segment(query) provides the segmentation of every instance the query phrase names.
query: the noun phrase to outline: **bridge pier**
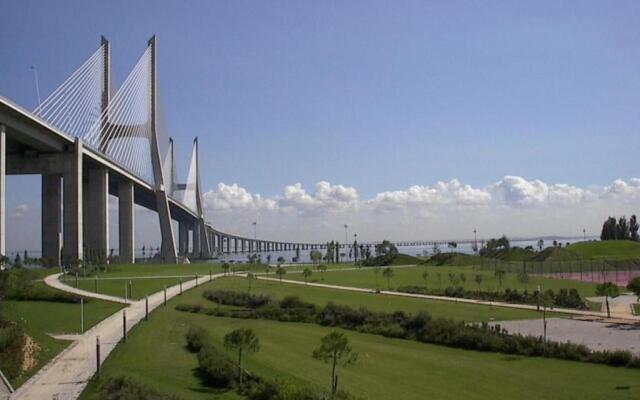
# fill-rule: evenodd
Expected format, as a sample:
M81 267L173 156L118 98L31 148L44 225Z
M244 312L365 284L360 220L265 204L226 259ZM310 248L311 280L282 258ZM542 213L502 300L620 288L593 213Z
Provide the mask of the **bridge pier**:
M59 174L42 174L41 187L41 242L42 258L51 266L59 266L61 261L60 256L61 244L61 240L60 236L61 232L62 214L62 176Z
M109 252L108 215L109 179L108 169L104 168L88 168L87 179L85 182L83 201L83 222L84 240L88 254L85 254L85 258L92 258L96 260L105 260Z
M134 210L134 186L132 182L120 182L118 185L118 204L119 224L118 228L119 242L119 261L122 263L135 263L135 259Z
M189 230L188 226L185 222L179 221L178 224L178 245L179 251L178 249L180 255L184 256L188 253L189 245Z
M6 205L5 201L6 197L6 161L7 157L6 146L6 128L4 125L0 125L0 254L6 256Z
M192 244L193 250L193 256L196 258L201 258L202 253L201 250L201 237L200 226L198 222L197 221L193 227L192 233L193 237L193 246Z
M63 188L64 192L63 201L63 262L67 265L83 259L83 199L82 195L83 191L83 145L80 139L76 138L73 150L64 156Z

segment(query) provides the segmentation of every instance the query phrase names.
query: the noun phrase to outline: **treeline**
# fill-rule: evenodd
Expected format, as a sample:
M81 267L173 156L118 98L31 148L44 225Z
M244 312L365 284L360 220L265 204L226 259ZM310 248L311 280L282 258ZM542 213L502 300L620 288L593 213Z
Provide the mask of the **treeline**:
M640 227L637 222L636 215L632 215L628 222L625 216L617 218L609 216L603 225L600 237L601 240L629 240L638 241L640 238L638 232Z
M498 325L492 326L485 324L468 324L464 322L441 318L433 319L429 313L424 311L411 315L401 311L389 312L373 312L364 308L357 308L329 303L322 308L293 296L288 296L280 301L272 300L261 306L252 309L249 304L262 303L247 301L243 309L233 309L217 307L207 307L201 304L183 304L175 307L180 311L226 317L312 323L362 332L464 349L530 356L541 356L553 358L635 368L640 368L640 359L627 351L592 351L586 346L569 342L565 343L545 341L539 337L510 334ZM218 299L224 306L226 301L237 306L241 298L230 300L234 296L228 292L221 296L208 295L205 297ZM247 298L242 294L242 300Z

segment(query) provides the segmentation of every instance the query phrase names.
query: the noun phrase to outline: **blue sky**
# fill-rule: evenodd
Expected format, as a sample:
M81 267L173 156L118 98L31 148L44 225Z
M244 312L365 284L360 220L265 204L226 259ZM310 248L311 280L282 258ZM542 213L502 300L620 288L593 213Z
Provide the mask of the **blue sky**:
M192 136L200 137L202 178L205 188L215 190L218 183L235 184L266 197L281 196L285 186L299 183L311 193L319 180L357 189L359 199L371 199L381 192L404 190L413 185L431 186L456 179L475 188L486 188L510 175L552 184L605 187L618 179L636 178L640 120L640 3L631 1L608 2L596 1L441 1L260 2L230 1L122 1L44 2L3 2L0 10L5 17L0 25L0 94L32 109L36 102L29 65L38 65L42 94L48 93L97 48L102 33L111 40L114 83L121 83L154 32L159 37L158 70L167 119L184 166L179 171L184 177Z

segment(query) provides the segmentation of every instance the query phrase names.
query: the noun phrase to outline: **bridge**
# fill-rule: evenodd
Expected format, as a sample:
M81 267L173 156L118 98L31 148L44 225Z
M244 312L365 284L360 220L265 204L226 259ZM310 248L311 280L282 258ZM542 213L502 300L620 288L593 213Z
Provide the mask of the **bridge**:
M199 165L198 139L194 139L187 179L183 184L177 178L173 142L167 132L159 94L156 67L157 44L155 36L148 41L145 51L117 91L111 84L110 43L103 37L98 49L33 111L29 111L0 96L0 254L6 254L6 175L38 174L42 176L41 205L42 257L51 265L69 264L92 257L106 257L109 253L109 194L118 197L118 216L119 262L135 263L134 221L134 204L157 212L161 237L160 259L168 264L185 261L188 255L197 258L210 258L220 253L304 250L324 248L325 244L276 241L244 237L220 231L205 221ZM177 242L175 236L173 223L177 223Z

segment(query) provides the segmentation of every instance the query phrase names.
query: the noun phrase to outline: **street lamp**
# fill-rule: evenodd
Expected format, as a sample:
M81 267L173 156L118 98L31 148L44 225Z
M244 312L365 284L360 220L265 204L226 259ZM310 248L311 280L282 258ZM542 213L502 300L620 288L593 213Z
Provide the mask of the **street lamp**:
M476 252L478 251L477 242L477 230L475 229L473 230L474 234L474 251Z
M257 223L255 220L252 224L254 229L254 242L257 238Z
M346 249L348 245L347 244L347 239L348 241L347 237L348 237L347 233L348 225L346 224L344 224L345 234L345 247Z
M583 236L585 242L586 240L586 230L587 229L583 228Z

